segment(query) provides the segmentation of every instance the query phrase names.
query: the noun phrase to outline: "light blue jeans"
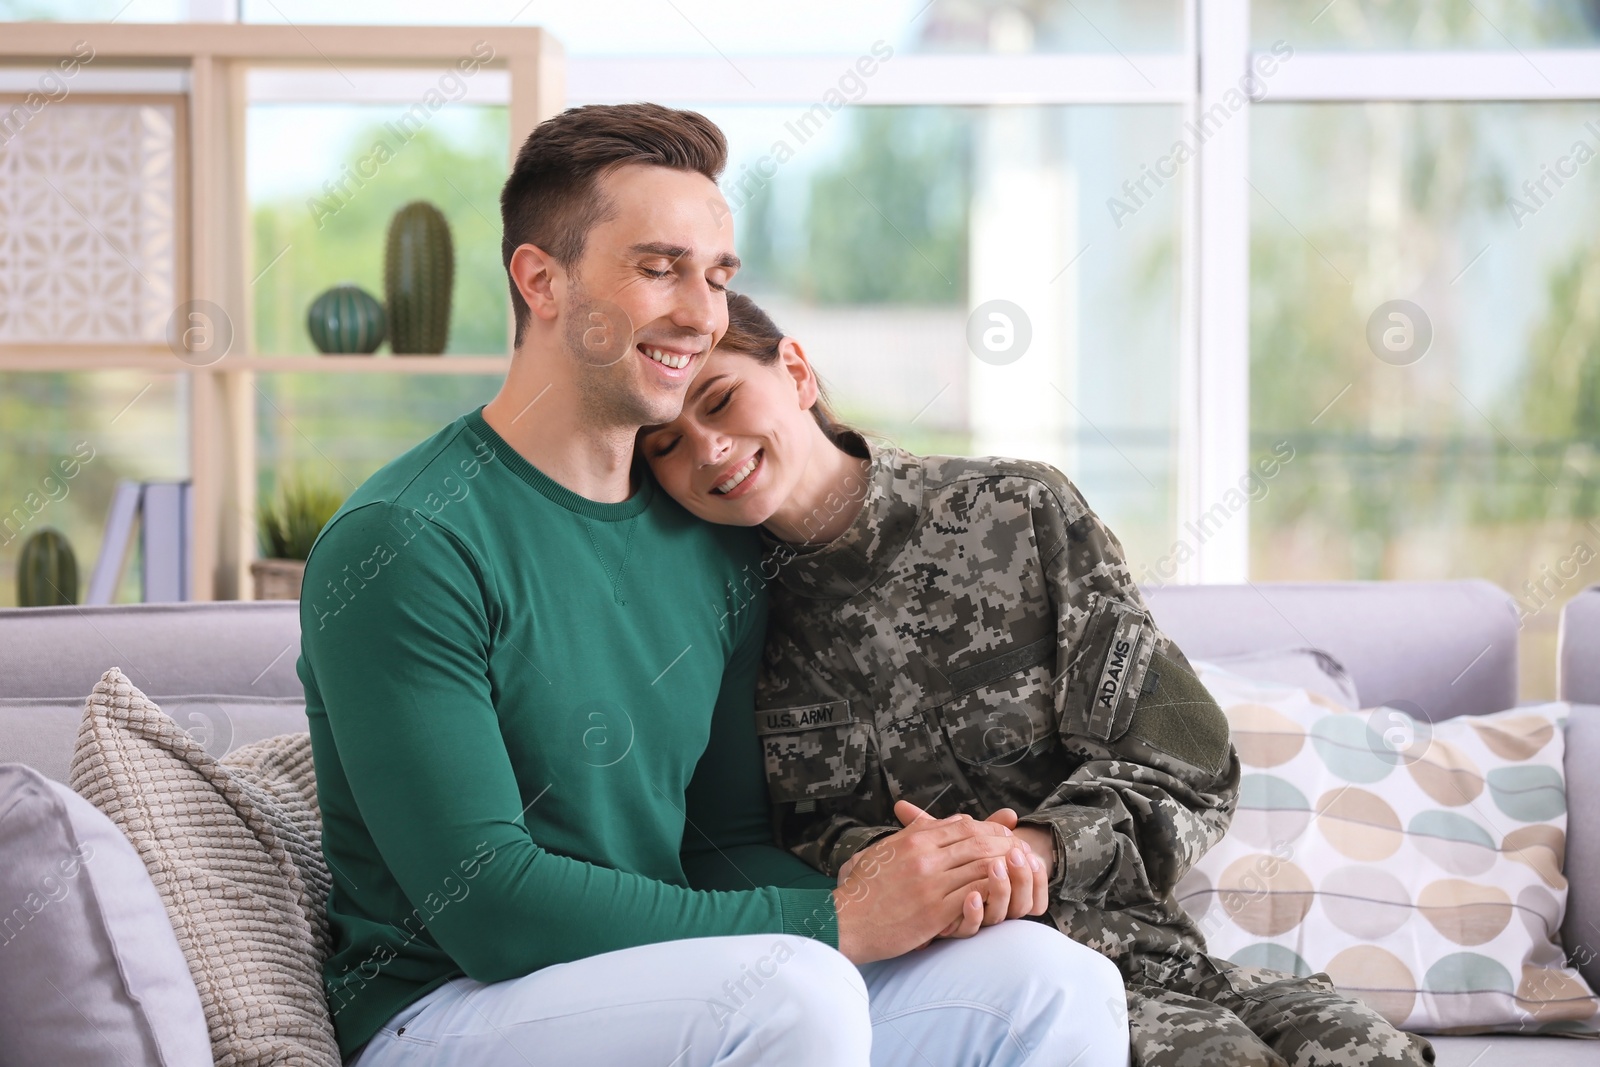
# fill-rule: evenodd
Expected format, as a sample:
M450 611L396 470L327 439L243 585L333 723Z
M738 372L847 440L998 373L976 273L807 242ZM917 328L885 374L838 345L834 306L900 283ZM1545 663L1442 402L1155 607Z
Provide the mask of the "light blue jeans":
M1126 1067L1129 1061L1125 993L1119 972L1107 959L1040 922L1013 919L984 929L970 939L938 941L926 949L858 968L826 944L782 934L680 940L621 950L546 968L517 979L487 984L462 976L448 981L396 1014L350 1061L351 1067L712 1067Z

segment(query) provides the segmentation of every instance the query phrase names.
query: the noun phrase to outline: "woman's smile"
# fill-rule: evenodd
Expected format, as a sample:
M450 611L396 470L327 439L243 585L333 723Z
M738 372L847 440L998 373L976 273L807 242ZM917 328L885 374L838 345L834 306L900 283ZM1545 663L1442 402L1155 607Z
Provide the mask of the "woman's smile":
M759 474L763 472L765 449L758 449L753 455L733 468L727 477L713 485L710 491L713 495L729 498L741 497L753 491Z

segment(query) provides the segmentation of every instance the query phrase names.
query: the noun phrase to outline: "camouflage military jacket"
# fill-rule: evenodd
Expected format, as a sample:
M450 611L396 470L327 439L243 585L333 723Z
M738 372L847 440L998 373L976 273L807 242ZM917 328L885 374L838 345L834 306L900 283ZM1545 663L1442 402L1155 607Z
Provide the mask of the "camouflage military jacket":
M902 797L941 817L962 811L982 819L1003 806L1020 812L1022 822L1053 830L1055 852L1049 917L1062 931L1118 961L1129 979L1161 984L1191 973L1205 940L1173 898L1173 888L1200 855L1223 836L1237 801L1239 766L1223 715L1172 641L1154 625L1114 537L1064 475L1046 464L991 458L921 457L852 439L871 465L836 500L862 499L861 510L845 534L818 547L790 545L769 538L763 573L772 577L768 639L757 697L757 723L780 842L829 875L864 845L899 828L891 806Z

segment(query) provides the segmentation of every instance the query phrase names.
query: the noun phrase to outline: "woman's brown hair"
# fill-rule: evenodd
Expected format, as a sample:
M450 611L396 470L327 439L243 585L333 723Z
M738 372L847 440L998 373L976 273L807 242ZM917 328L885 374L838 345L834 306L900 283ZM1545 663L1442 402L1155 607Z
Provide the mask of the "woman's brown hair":
M779 360L781 342L786 335L773 321L769 315L747 296L730 290L727 294L729 325L717 347L751 357L764 366L771 366ZM817 376L818 394L811 411L818 424L828 438L838 446L842 437L852 429L840 422L833 412L821 379Z

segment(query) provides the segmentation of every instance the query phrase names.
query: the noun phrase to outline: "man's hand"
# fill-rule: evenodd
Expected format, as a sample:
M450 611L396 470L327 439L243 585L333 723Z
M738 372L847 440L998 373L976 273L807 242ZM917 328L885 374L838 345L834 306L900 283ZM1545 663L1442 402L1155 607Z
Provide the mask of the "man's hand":
M970 912L965 911L936 936L944 938L972 936L980 926L992 925L1005 919L1042 914L1047 910L1050 862L1041 858L1034 849L1045 848L1043 855L1053 858L1053 843L1048 833L1033 827L1017 827L1017 813L1009 808L999 810L980 823L965 815L951 816L946 822L966 822L978 833L1001 831L1012 835L1012 846L1008 851L1004 867L993 872L984 894L985 904L980 924L970 922ZM902 800L895 805L895 815L905 824L928 815L921 809Z
M1006 856L1017 843L1009 829L997 823L981 823L963 815L940 821L908 804L901 818L907 827L866 847L841 869L839 886L834 892L839 932L839 950L855 964L898 956L930 942L945 928L974 933L986 918L984 901L1002 893L1009 898L1010 882L1006 875Z

